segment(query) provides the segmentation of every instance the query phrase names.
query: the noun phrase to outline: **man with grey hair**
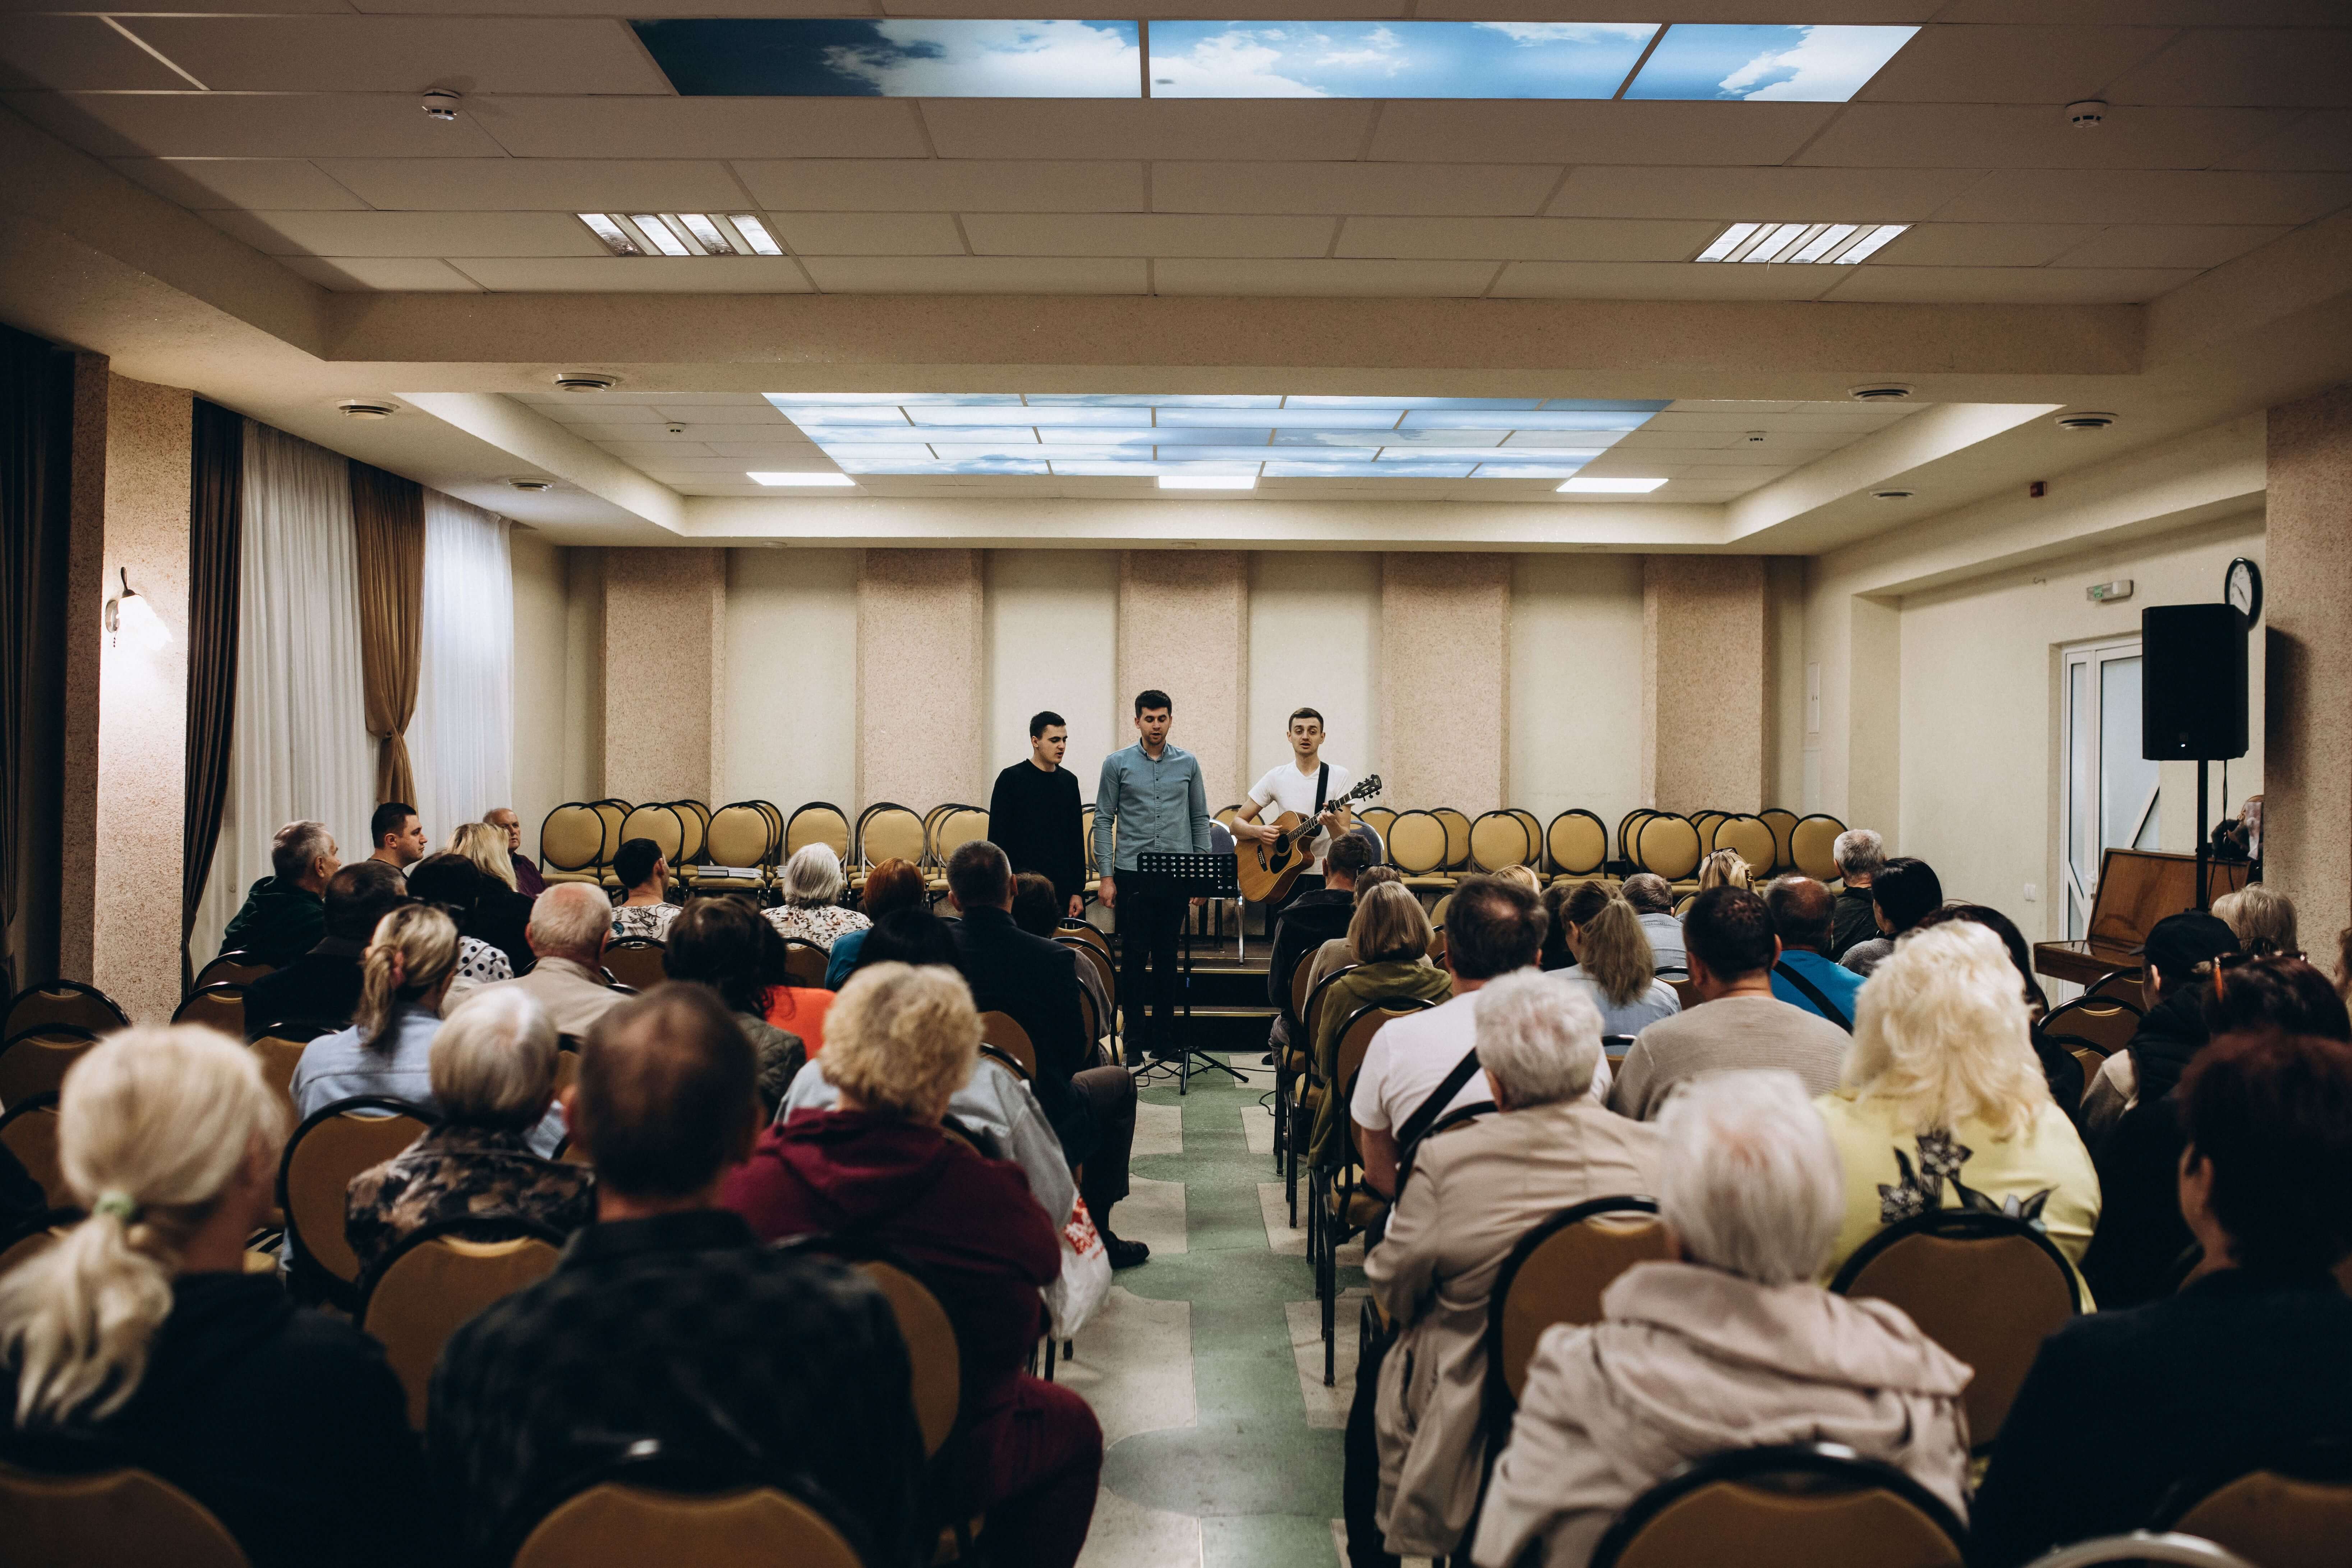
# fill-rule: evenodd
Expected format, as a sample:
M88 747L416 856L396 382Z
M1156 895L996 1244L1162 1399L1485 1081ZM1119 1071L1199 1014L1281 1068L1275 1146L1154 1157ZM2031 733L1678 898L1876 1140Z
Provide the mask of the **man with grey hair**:
M339 848L325 825L313 820L285 823L272 838L272 874L254 882L242 906L225 930L221 952L243 951L277 968L289 965L314 947L325 935L323 891L340 867Z
M1624 880L1620 894L1633 909L1653 949L1654 968L1661 970L1676 970L1687 974L1687 957L1682 923L1673 913L1675 896L1672 886L1664 878L1650 873L1640 873Z
M1484 1082L1497 1112L1421 1144L1410 1165L1383 1241L1367 1253L1364 1270L1373 1295L1400 1330L1377 1375L1378 1525L1389 1553L1438 1559L1461 1551L1486 1458L1480 1402L1486 1366L1484 1343L1491 1291L1500 1267L1520 1238L1552 1214L1593 1198L1655 1190L1659 1130L1605 1111L1586 1093L1602 1061L1601 1019L1584 987L1537 970L1523 970L1493 978L1475 996L1475 1039ZM1351 1418L1347 1455L1349 1492L1374 1458Z
M1886 858L1882 835L1869 829L1850 829L1835 837L1832 852L1842 882L1832 917L1830 946L1826 955L1832 962L1840 961L1855 944L1879 936L1871 886Z
M1889 1302L1832 1295L1812 1282L1837 1233L1844 1201L1839 1160L1824 1124L1794 1075L1771 1070L1721 1072L1679 1090L1658 1122L1661 1166L1655 1192L1672 1260L1634 1264L1604 1291L1600 1323L1547 1329L1531 1360L1509 1441L1495 1468L1472 1554L1479 1568L1507 1568L1535 1544L1546 1568L1583 1568L1604 1530L1644 1490L1684 1464L1727 1450L1790 1443L1834 1442L1903 1470L1964 1518L1969 1445L1961 1396L1972 1374Z
M604 891L590 883L558 883L535 899L525 936L536 960L528 974L479 988L462 1006L469 1009L478 999L511 988L520 989L540 1002L560 1035L582 1039L604 1013L626 998L609 987L600 959L610 933L612 907Z

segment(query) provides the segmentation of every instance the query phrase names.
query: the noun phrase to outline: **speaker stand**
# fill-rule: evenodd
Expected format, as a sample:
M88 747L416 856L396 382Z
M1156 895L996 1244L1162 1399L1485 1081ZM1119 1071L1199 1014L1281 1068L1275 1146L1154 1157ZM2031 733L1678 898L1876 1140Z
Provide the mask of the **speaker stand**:
M2210 906L2210 894L2208 868L2211 832L2208 816L2208 779L2210 762L2200 758L2197 792L2196 886L2195 910L2208 913Z

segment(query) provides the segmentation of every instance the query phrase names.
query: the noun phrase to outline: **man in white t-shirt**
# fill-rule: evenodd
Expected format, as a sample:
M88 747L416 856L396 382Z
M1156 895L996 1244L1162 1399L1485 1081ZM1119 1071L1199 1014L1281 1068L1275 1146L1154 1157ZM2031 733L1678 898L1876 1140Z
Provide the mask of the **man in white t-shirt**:
M1455 979L1454 998L1433 1009L1401 1017L1384 1026L1370 1043L1348 1106L1361 1156L1364 1184L1384 1197L1393 1197L1402 1130L1474 1049L1476 993L1491 979L1537 965L1548 918L1537 895L1517 881L1475 876L1457 886L1447 914L1445 965ZM1472 1070L1437 1115L1489 1099L1484 1073ZM1605 1105L1612 1073L1604 1057L1585 1095ZM1565 992L1574 982L1558 981ZM1423 1128L1438 1117L1423 1117Z
M1313 842L1314 859L1293 884L1290 898L1323 886L1326 855L1332 831L1345 831L1350 816L1346 808L1332 806L1354 786L1355 775L1341 764L1325 764L1319 754L1326 735L1322 715L1312 707L1299 707L1290 716L1286 732L1295 760L1269 770L1249 792L1249 800L1237 814L1235 837L1244 842L1272 840L1277 830L1261 823L1261 816L1296 812L1302 821L1321 818L1323 823ZM1328 765L1328 779L1321 776Z

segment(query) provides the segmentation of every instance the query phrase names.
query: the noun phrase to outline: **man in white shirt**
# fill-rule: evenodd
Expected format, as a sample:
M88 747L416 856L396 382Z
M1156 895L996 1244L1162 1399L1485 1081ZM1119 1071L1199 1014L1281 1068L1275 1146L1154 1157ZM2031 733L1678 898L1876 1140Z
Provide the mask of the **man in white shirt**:
M1345 831L1349 813L1345 808L1329 806L1354 786L1355 777L1344 765L1325 763L1319 754L1326 735L1322 716L1313 707L1300 707L1290 716L1286 732L1295 760L1271 769L1250 789L1248 801L1236 815L1235 837L1244 842L1271 841L1278 831L1261 823L1261 814L1296 812L1302 821L1320 817L1323 822L1313 841L1314 859L1294 883L1290 897L1323 886L1326 857L1332 831Z
M1383 1027L1370 1045L1348 1107L1361 1156L1364 1184L1383 1196L1393 1198L1402 1129L1474 1050L1476 993L1493 978L1537 965L1548 918L1537 895L1515 880L1475 876L1458 885L1448 909L1445 963L1455 980L1453 998L1436 1008L1400 1018ZM1438 1114L1489 1099L1486 1078L1474 1067ZM1585 1096L1605 1105L1612 1075L1604 1057ZM1564 998L1573 982L1559 981ZM1424 1127L1438 1117L1423 1117Z

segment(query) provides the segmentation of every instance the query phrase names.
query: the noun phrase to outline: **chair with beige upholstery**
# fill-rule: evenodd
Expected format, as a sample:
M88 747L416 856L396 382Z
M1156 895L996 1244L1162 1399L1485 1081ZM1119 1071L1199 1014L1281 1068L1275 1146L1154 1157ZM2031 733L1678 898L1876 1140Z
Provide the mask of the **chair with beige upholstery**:
M780 822L765 802L745 801L728 804L712 815L706 830L705 858L708 863L697 868L694 885L701 891L735 891L757 893L768 886L775 863Z
M246 1568L247 1555L213 1514L179 1488L142 1469L119 1469L66 1475L43 1475L0 1464L0 1560L16 1568Z
M1444 821L1435 813L1415 809L1397 814L1386 836L1390 860L1402 874L1403 884L1416 892L1450 889L1457 880L1444 870L1448 862L1448 836Z
M1716 821L1711 836L1714 850L1733 849L1749 867L1759 890L1769 874L1779 850L1771 827L1759 817L1749 815L1731 815Z
M11 1107L34 1095L58 1091L68 1068L97 1045L98 1036L91 1031L69 1025L55 1024L34 1027L0 1043L0 1108Z
M16 1157L30 1177L40 1186L49 1207L64 1207L74 1202L64 1178L58 1151L58 1094L53 1091L30 1095L11 1104L0 1115L0 1145Z
M1621 862L1630 863L1633 857L1633 839L1642 822L1655 812L1650 808L1637 808L1620 819L1614 832L1615 858Z
M982 1044L995 1048L1019 1063L1026 1078L1034 1081L1037 1071L1037 1059L1034 1043L1024 1027L1008 1014L992 1010L980 1014Z
M2266 1466L2219 1479L2207 1476L2179 1486L2159 1508L2156 1527L2212 1542L2265 1568L2342 1568L2352 1542L2352 1454L2334 1445L2279 1457Z
M248 952L239 950L223 953L206 964L196 973L188 989L192 992L214 984L225 982L246 986L275 970L276 967Z
M1965 1529L1945 1503L1905 1473L1839 1445L1810 1444L1727 1451L1684 1467L1637 1499L1600 1540L1591 1558L1591 1568L1699 1568L1729 1563L1748 1568L1955 1568L1964 1563Z
M611 941L604 949L603 964L606 971L621 983L641 993L662 983L666 977L663 967L667 948L663 941L633 937Z
M846 1536L814 1506L772 1486L714 1487L709 1475L688 1472L661 1455L646 1461L624 1460L533 1521L520 1545L493 1558L519 1568L641 1568L652 1563L669 1568L865 1568Z
M1433 1003L1411 998L1392 997L1370 1000L1350 1014L1339 1037L1334 1074L1324 1092L1339 1093L1343 1105L1336 1140L1340 1158L1333 1166L1309 1169L1308 1251L1318 1297L1325 1356L1324 1385L1334 1385L1338 1282L1337 1250L1380 1218L1389 1206L1373 1192L1360 1186L1360 1164L1352 1123L1345 1108L1371 1043L1381 1029L1398 1017L1431 1009Z
M1571 809L1558 814L1545 831L1544 841L1550 871L1555 878L1580 880L1598 877L1605 871L1609 854L1609 834L1606 826L1595 813L1582 809Z
M862 886L866 871L886 860L901 859L927 870L926 882L944 886L943 880L929 873L929 836L924 819L905 806L887 801L871 804L858 820L856 830L856 864L851 874L852 884Z
M237 1040L246 1038L245 988L240 984L223 982L200 988L188 993L172 1017L173 1024L198 1024L215 1029Z
M1471 820L1463 812L1452 807L1433 808L1432 812L1442 823L1446 836L1444 868L1450 871L1465 872L1471 867L1470 844Z
M678 808L667 803L653 803L635 806L623 820L618 832L622 842L642 838L653 841L672 868L682 875L683 858L689 836L685 818Z
M1558 1212L1526 1232L1502 1264L1490 1292L1486 1343L1486 1383L1483 1400L1490 1463L1505 1444L1538 1341L1554 1324L1585 1325L1601 1321L1601 1293L1634 1263L1668 1258L1666 1236L1653 1199L1634 1194L1591 1199Z
M985 840L989 833L989 813L984 809L965 805L954 805L945 809L931 827L932 863L943 870L956 851L967 843Z
M1773 834L1774 849L1771 871L1774 874L1795 868L1791 849L1791 835L1799 819L1797 814L1781 808L1769 808L1757 814Z
M290 1026L273 1025L249 1043L259 1061L264 1082L279 1100L287 1114L287 1126L294 1126L299 1120L290 1088L302 1054L319 1025L298 1030Z
M446 1343L461 1324L493 1303L551 1273L565 1239L553 1230L521 1220L482 1220L461 1218L419 1228L396 1246L369 1281L356 1324L383 1344L387 1360L405 1388L410 1423L420 1431L425 1427L430 1375Z
M437 1121L432 1112L386 1096L358 1096L327 1104L304 1121L288 1140L278 1176L278 1205L286 1217L289 1246L294 1249L297 1285L306 1292L314 1289L347 1312L356 1306L360 1263L345 1238L346 1191L352 1177L404 1151Z
M31 1030L58 1024L100 1035L129 1026L127 1013L105 993L95 987L67 979L27 988L10 998L4 1020L0 1020L0 1040Z
M788 937L784 939L786 973L793 986L807 988L822 988L831 955L825 948L800 937Z
M1790 831L1790 852L1793 868L1812 878L1826 883L1837 882L1841 875L1832 849L1837 837L1847 830L1843 821L1825 813L1817 813L1800 819Z
M1373 806L1356 812L1357 821L1370 827L1384 844L1388 840L1390 830L1399 813L1394 809L1383 806Z
M778 857L779 863L811 843L825 843L845 865L850 861L852 841L849 820L841 808L826 801L813 801L797 808L784 824Z
M1672 813L1653 812L1646 815L1634 830L1632 858L1643 870L1674 883L1692 877L1702 857L1699 833L1690 820Z
M1532 864L1540 851L1541 840L1529 832L1523 816L1505 809L1485 813L1471 823L1468 834L1468 858L1471 868L1481 873L1494 873L1509 867Z
M1718 810L1708 809L1688 813L1688 819L1699 835L1702 860L1715 850L1714 833L1717 824L1728 819L1731 814Z
M602 861L605 833L604 817L594 807L585 803L571 802L555 807L542 821L540 835L540 865L543 882L550 885L570 882L599 883L602 878Z

